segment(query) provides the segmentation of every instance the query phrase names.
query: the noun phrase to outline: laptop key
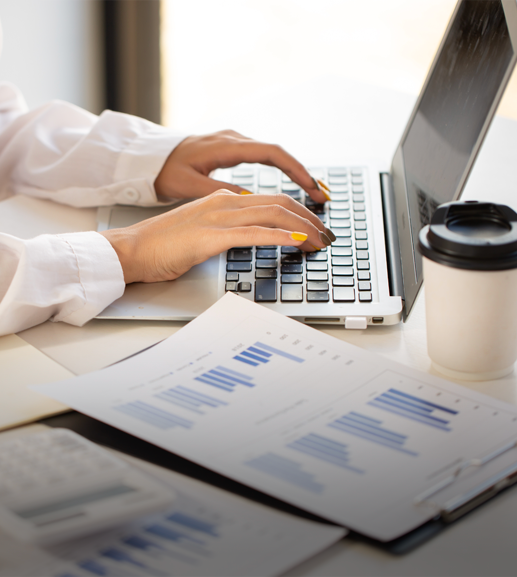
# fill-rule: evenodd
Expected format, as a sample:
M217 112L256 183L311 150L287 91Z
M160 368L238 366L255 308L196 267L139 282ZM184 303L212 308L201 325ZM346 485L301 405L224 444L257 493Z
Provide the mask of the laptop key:
M255 248L259 249L275 249L278 247L275 245L260 245Z
M303 281L303 276L300 274L285 274L281 275L281 283L284 284L301 284Z
M352 193L363 193L364 191L364 187L361 185L355 185L357 186L352 186Z
M346 184L340 184L342 185L335 184L331 184L329 188L331 189L331 194L330 192L331 200L335 200L335 198L333 198L333 195L336 194L348 193L348 185Z
M308 262L307 261L306 266L307 271L324 271L328 270L328 266L327 262Z
M256 254L256 258L259 259L276 259L277 255L277 250L275 249L257 249Z
M366 222L355 222L354 226L356 231L365 231L367 230L367 226Z
M337 219L350 218L349 206L349 202L343 202L339 204L343 205L341 210L341 206L339 209L331 209L329 212L330 219Z
M371 275L369 271L358 271L357 275L358 281L368 281L371 279Z
M365 240L359 240L357 241L356 242L356 250L367 250L368 248L368 242Z
M301 251L298 247L288 246L282 246L281 249L281 253L284 254L296 254L301 253Z
M329 204L329 209L332 210L348 210L349 208L348 195L345 196L347 197L339 200L331 200Z
M226 281L235 281L235 282L239 281L239 274L236 272L230 272L226 273Z
M352 176L351 180L353 184L362 184L363 180L362 177L362 173L358 174L359 175L355 174L354 173L352 170Z
M273 188L277 187L278 183L278 175L276 171L267 169L263 169L259 171L259 186L267 188Z
M328 260L328 256L326 252L322 252L318 251L317 252L309 253L306 254L306 261L309 262L325 262Z
M296 253L284 255L282 255L281 259L281 263L284 264L293 264L302 263L303 261L303 256L301 252L300 253Z
M350 277L333 277L332 282L333 286L340 286L353 287L354 285L354 280L353 276L348 276Z
M359 301L362 302L371 302L372 300L372 293L370 292L359 292Z
M255 263L256 270L257 269L276 269L278 265L278 263L277 259L257 259Z
M356 253L356 259L359 260L368 260L369 258L369 252L365 250L357 250Z
M227 252L227 261L246 261L250 262L252 259L252 251L248 249L249 250L240 250L232 249Z
M329 290L329 286L328 282L320 281L311 281L307 283L307 291L327 291Z
M250 292L252 289L252 284L249 282L239 282L237 286L238 293L239 292Z
M333 290L333 300L336 302L351 302L355 301L355 289L348 287L334 287Z
M238 284L237 282L229 281L231 282L226 282L225 287L225 291L229 292L227 291L236 292L237 290Z
M255 302L277 302L277 284L276 280L270 279L258 279L255 283Z
M301 274L303 271L303 265L301 264L282 264L281 269L281 273L286 274Z
M328 272L324 271L308 271L306 277L307 275L307 281L327 281L329 277L328 276Z
M228 262L226 266L226 270L229 272L251 272L252 268L252 263L250 262Z
M281 286L281 301L286 302L301 302L303 299L303 286L294 284L288 285L290 284Z
M311 292L307 292L307 296L306 298L307 302L328 302L329 300L329 293L326 291L309 291Z
M330 219L330 227L333 231L336 228L350 228L351 226L350 217L349 213L345 212L344 211L344 215L343 219Z
M335 276L354 276L354 268L352 267L345 267L340 266L336 267L332 267L332 275Z
M365 195L361 193L357 193L353 195L353 202L355 203L359 202L360 203L364 203L365 201Z
M331 252L332 256L352 257L352 248L344 247L340 247L332 246L331 248Z
M347 184L348 180L347 175L343 176L331 175L328 179L329 185L340 185Z
M288 182L290 183L282 183L281 190L282 188L282 192L296 192L300 191L300 186L297 184L293 182Z
M358 290L361 291L371 291L371 282L367 281L361 281L359 282L358 283Z
M331 229L334 235L338 238L344 237L346 238L350 238L351 236L351 232L350 228L333 228L335 229Z
M365 204L363 203L354 203L353 208L354 212L364 212L365 210Z
M331 176L342 176L347 175L347 171L348 172L346 167L329 167L328 170L328 175Z
M367 261L358 261L357 264L357 269L360 270L369 270L370 266L369 262Z
M352 246L352 242L350 238L337 238L332 244L332 248L337 247L350 247Z
M255 278L258 279L276 279L277 277L277 270L275 269L259 269L255 271Z
M353 259L349 257L332 257L331 261L333 266L340 266L349 267L353 266Z
M358 231L356 226L356 231L355 236L356 240L367 240L368 237L367 232L363 231Z

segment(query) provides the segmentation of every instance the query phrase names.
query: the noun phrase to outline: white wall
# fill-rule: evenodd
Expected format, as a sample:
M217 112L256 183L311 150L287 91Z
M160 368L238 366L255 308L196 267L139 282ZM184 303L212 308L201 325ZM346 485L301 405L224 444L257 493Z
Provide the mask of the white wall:
M0 60L0 81L11 81L22 90L29 105L32 108L56 98L71 102L98 114L104 106L102 51L101 3L97 0L0 0L0 19L3 30L3 45Z

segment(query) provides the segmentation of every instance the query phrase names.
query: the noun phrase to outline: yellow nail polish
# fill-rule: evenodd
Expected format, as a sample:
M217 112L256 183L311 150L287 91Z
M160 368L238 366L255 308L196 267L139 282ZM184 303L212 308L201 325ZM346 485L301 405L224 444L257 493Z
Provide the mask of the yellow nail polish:
M317 180L317 181L320 186L321 187L328 192L330 192L330 188L323 182L321 180Z
M303 233L296 232L292 232L290 235L291 238L296 241L305 241L308 237L308 235Z
M330 196L324 189L320 189L320 190L325 197L327 201L331 201L331 197Z
M253 193L253 192L246 190L241 190L240 195L252 195Z
M316 251L321 251L321 249L311 244L311 245L315 250Z

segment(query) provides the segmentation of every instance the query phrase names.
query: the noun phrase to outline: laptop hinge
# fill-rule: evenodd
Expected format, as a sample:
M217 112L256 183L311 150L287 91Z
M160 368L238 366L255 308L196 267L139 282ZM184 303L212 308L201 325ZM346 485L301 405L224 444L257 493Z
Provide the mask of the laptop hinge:
M385 242L387 255L389 286L391 296L400 296L404 301L404 293L400 249L396 216L394 192L393 189L391 175L388 173L380 173L381 189L384 219Z

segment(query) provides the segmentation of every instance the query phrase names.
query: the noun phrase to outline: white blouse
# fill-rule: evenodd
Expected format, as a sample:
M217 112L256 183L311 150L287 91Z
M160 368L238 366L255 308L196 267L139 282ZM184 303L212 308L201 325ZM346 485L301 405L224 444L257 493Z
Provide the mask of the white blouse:
M68 103L55 101L29 112L20 92L11 84L0 84L0 201L14 194L21 194L48 199L78 207L109 205L118 203L148 206L159 204L153 184L167 157L184 136L145 120L124 114L107 111L97 116ZM125 284L118 257L108 241L96 232L40 236L26 241L0 232L0 335L17 332L47 320L62 321L81 326L124 293Z

